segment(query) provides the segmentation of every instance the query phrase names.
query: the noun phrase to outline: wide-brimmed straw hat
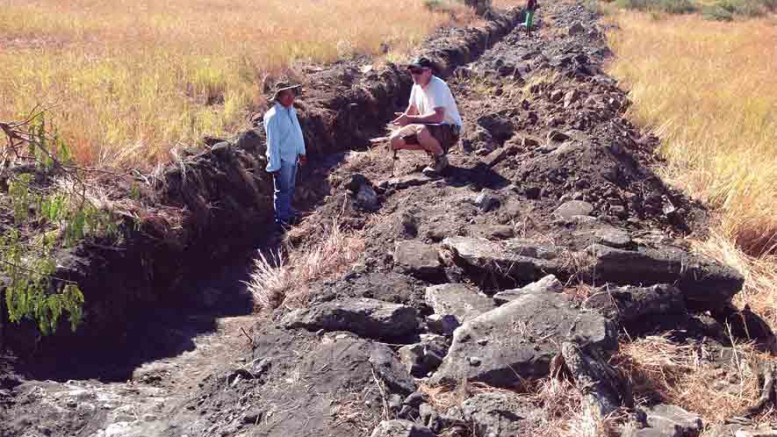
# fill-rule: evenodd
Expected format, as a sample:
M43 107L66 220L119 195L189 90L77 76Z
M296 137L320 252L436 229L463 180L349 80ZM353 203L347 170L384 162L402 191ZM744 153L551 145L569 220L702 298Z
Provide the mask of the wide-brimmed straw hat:
M278 94L283 91L290 90L294 90L297 95L299 94L299 90L302 88L302 84L294 84L287 82L277 82L273 88L271 99L273 101L277 100Z

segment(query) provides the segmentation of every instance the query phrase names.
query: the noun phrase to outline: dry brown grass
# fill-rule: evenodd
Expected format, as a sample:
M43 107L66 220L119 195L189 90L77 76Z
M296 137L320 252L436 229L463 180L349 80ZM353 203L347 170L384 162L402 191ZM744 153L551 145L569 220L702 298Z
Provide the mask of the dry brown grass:
M248 284L249 289L253 295L255 305L261 309L272 309L282 305L286 307L299 307L305 304L310 296L310 284L315 281L331 278L341 274L357 260L364 248L364 241L357 233L341 231L335 219L323 232L320 240L305 243L298 247L290 248L286 253L278 252L267 254L260 252L255 262L255 269Z
M777 165L777 87L777 59L774 55L774 44L777 39L777 29L772 21L765 19L729 24L705 21L699 16L669 17L658 20L644 14L622 13L615 16L623 31L610 34L610 42L618 58L609 71L627 85L634 104L630 114L639 124L651 128L663 141L660 151L668 160L664 175L669 181L721 211L720 233L735 242L748 253L759 254L771 251L777 243Z
M732 357L711 359L712 352L704 347L675 344L662 337L647 337L623 344L619 353L614 359L619 368L627 374L633 384L635 396L643 399L658 396L666 402L677 405L701 415L706 424L721 423L730 418L741 415L761 395L758 382L759 364L770 358L747 345L736 345ZM768 412L759 419L767 419Z
M0 119L14 119L39 103L50 109L50 117L70 144L79 163L113 166L136 166L168 161L170 149L195 144L204 134L225 135L246 124L249 110L262 100L261 83L266 75L303 63L325 62L358 54L377 55L388 47L388 60L403 56L438 26L475 20L471 11L455 1L439 12L430 11L423 0L368 1L330 0L303 1L269 0L175 0L161 1L139 0L68 0L6 0L0 8Z
M469 397L486 392L502 392L515 395L533 409L531 417L524 418L521 429L523 433L537 437L604 437L618 434L616 423L620 418L615 416L602 418L589 407L578 388L568 381L551 378L535 381L526 381L524 386L514 391L491 387L484 384L467 382L452 389L444 387L432 387L422 384L419 389L426 394L437 411L443 411L460 404Z

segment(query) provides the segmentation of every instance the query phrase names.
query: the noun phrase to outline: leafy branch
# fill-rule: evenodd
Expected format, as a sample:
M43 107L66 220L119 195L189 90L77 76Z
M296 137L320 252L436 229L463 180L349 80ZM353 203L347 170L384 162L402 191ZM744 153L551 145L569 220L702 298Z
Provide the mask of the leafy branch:
M62 251L74 247L87 238L94 236L116 235L118 229L113 215L93 202L88 196L88 170L74 165L69 147L57 131L47 124L44 111L36 109L19 122L0 122L0 130L4 133L6 141L0 152L0 181L6 195L2 200L11 214L4 222L0 220L0 273L5 276L5 304L10 322L18 323L26 319L34 321L43 335L54 332L63 316L67 316L72 330L76 329L83 317L84 295L76 282L55 276L57 269L56 255ZM73 183L54 185L52 180L65 180Z

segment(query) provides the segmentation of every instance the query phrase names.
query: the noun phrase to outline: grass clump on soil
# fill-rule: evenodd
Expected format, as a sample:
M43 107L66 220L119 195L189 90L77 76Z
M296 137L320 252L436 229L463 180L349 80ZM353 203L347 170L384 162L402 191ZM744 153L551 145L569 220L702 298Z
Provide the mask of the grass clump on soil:
M443 386L430 386L422 384L419 389L428 396L430 402L437 411L445 411L460 404L470 397L483 393L495 392L515 396L518 402L527 406L532 412L528 417L522 417L521 432L536 437L606 437L620 435L616 424L620 418L617 413L605 418L600 417L594 410L590 408L580 389L568 380L548 377L540 380L524 381L524 385L513 390L500 389L476 382L464 382L453 389ZM445 430L439 435L461 435L451 432L454 430ZM469 431L476 435L474 429Z
M262 309L272 309L282 305L288 307L299 307L308 301L310 293L309 286L316 281L334 277L341 274L357 260L365 246L363 239L356 233L341 230L335 220L324 231L321 238L289 249L285 255L279 251L266 255L260 252L248 286L254 297L255 306Z
M706 424L722 423L727 419L740 415L758 399L760 393L759 378L759 363L768 362L770 358L747 345L734 345L729 357L712 360L707 358L714 353L702 346L676 344L663 337L651 336L623 344L618 355L613 358L615 364L631 379L636 399L642 401L659 399L700 414ZM756 422L769 419L768 414L756 418Z
M705 21L697 16L668 17L657 21L644 14L623 12L614 17L622 30L608 35L616 56L608 71L628 87L633 104L629 116L639 124L653 130L664 141L658 152L667 160L662 173L664 179L712 207L718 213L711 229L711 238L699 246L701 250L737 267L747 278L744 291L737 296L739 305L748 303L752 310L764 315L772 327L777 327L777 315L773 309L777 294L774 283L777 260L774 255L777 248L777 140L777 63L774 53L777 28L765 18L730 24Z
M379 54L387 46L390 54L407 52L436 28L456 20L471 21L474 13L463 5L450 5L446 14L429 11L422 0L372 1L321 0L317 1L255 0L235 2L225 0L117 1L74 0L70 1L43 0L34 2L12 0L0 8L0 119L15 119L40 104L50 110L50 116L70 145L77 163L111 166L147 166L168 161L170 148L195 144L205 135L226 135L247 124L249 111L263 99L261 85L266 76L300 63L326 62L359 54Z

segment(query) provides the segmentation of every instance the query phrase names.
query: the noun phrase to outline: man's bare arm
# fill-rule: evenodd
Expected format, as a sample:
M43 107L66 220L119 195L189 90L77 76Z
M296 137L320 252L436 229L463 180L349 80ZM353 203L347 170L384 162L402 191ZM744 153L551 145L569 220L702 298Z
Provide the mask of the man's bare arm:
M407 119L409 123L442 123L445 118L445 107L434 108L434 111L426 114L420 115L408 115Z

